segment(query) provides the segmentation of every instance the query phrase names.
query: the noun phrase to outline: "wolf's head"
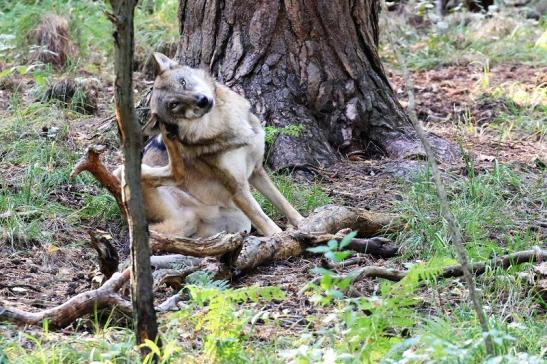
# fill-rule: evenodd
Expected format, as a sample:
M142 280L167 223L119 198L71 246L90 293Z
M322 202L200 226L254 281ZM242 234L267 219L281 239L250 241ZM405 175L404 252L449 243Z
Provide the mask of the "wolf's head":
M156 64L157 74L150 102L151 118L145 128L145 133L154 134L159 128L159 122L169 125L176 125L183 128L185 123L190 123L200 118L210 111L214 105L215 85L211 76L203 70L181 65L160 53L154 53L154 59Z

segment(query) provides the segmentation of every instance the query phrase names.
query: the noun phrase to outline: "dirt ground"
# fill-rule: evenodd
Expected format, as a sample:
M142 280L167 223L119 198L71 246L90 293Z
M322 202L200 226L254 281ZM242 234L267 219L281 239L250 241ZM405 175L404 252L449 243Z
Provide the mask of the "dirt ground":
M487 132L479 132L480 126L494 117L504 106L497 103L475 102L477 84L481 79L483 71L479 66L465 65L425 71L414 74L418 115L426 124L429 130L454 141L462 141L465 149L475 157L475 167L478 171L491 169L496 160L526 171L538 171L542 163L547 163L547 142L531 138L522 138L503 140ZM0 299L16 307L33 311L58 305L74 295L91 288L96 271L96 253L88 246L73 247L68 243L76 234L85 235L85 231L68 232L63 244L48 248L37 244L29 250L15 251L4 244L0 245ZM402 195L401 183L410 178L424 164L419 161L399 161L386 159L362 160L359 156L355 156L319 172L317 178L321 180L325 191L339 203L357 206L372 210L389 211ZM297 293L311 277L310 269L321 264L321 259L316 257L299 257L262 267L233 282L238 287L252 284L280 286L287 294L289 299L264 309L286 312L286 327L305 324L304 318L318 308L307 304ZM109 113L112 89L104 89L99 114L71 125L70 137L83 150L86 145L106 142L100 137L105 131L115 127ZM518 65L499 65L491 68L489 82L491 87L517 81L531 88L547 84L547 70ZM476 121L475 132L463 132L452 122L468 109ZM393 86L401 98L401 102L405 105L406 95L401 77L396 71L388 71ZM113 235L122 257L127 257L125 231ZM372 281L362 281L354 288L362 294L369 294L377 288ZM459 163L441 165L443 169L457 175L464 174L464 165ZM118 151L111 151L104 156L109 165L113 165L121 159ZM371 264L393 266L399 264L369 256L366 261ZM71 199L71 185L55 197ZM169 288L164 288L158 296L158 302L174 292ZM1 97L0 106L6 107L5 97ZM140 90L148 86L140 84Z

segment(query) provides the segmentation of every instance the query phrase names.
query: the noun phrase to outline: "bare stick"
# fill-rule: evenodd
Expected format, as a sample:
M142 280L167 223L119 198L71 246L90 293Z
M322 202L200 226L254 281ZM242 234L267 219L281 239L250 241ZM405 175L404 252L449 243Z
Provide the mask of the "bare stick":
M113 12L107 15L113 24L114 47L115 89L116 119L124 154L124 171L121 184L122 196L128 223L131 243L131 294L134 311L136 338L137 343L141 344L148 340L155 341L161 345L158 335L156 316L153 303L153 281L151 272L148 228L141 185L141 166L143 143L141 127L137 120L134 108L132 75L134 43L134 10L138 0L109 0ZM143 345L140 353L144 356L148 354L150 349Z
M156 308L157 311L162 312L171 311L175 311L179 309L178 305L177 304L184 299L182 295L178 293L170 297Z
M507 269L515 265L530 262L540 262L547 259L547 250L536 247L535 249L522 251L517 252L503 256L494 258L486 262L471 263L468 267L470 272L476 275L480 275L486 272L488 268L492 269L497 268ZM368 266L355 269L346 274L340 275L333 275L333 278L342 279L349 277L354 281L358 281L367 278L382 278L397 282L404 278L408 272L401 270L387 268L379 266ZM462 265L457 265L444 268L438 277L443 278L450 278L464 276L464 270ZM319 282L320 276L310 282L315 284ZM333 266L337 268L341 266L340 264Z
M86 314L93 312L94 309L109 306L116 306L123 311L130 313L132 309L130 302L122 298L117 292L129 279L130 272L127 268L123 273L115 273L104 285L97 289L80 293L61 305L52 308L37 312L28 312L14 308L7 307L0 305L0 321L8 321L20 324L39 325L46 319L51 327L63 327L68 325L78 318Z
M196 239L179 236L172 236L160 233L152 230L150 234L151 239L150 246L153 252L161 251L165 252L182 254L196 257L219 256L232 252L240 248L244 237L241 233L229 234L220 233L208 238L200 238Z
M489 356L494 355L494 350L492 340L489 334L489 326L487 318L482 306L481 298L476 289L475 282L471 274L463 236L449 207L447 196L435 157L435 155L427 138L421 122L417 117L415 109L415 97L413 89L413 83L404 59L399 50L398 45L394 38L393 33L388 31L392 45L393 50L403 73L403 77L405 81L408 95L408 112L411 121L423 146L429 162L441 209L441 214L447 223L450 237L456 249L461 266L463 275L468 287L470 299L478 317L483 334L484 334L486 351Z

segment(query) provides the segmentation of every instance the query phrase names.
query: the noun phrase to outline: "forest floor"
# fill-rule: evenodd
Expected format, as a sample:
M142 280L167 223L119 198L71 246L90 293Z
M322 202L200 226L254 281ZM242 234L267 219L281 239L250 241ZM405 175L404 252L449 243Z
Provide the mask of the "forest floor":
M425 26L415 29L402 22L401 36L409 50L406 54L414 81L418 115L429 130L460 145L466 159L442 165L452 208L464 233L471 259L475 261L547 244L547 44L537 40L545 36L547 17L536 21L499 14L499 18L472 18L467 25L448 25L452 31L440 35ZM105 57L89 56L61 70L34 65L11 47L0 78L0 303L32 311L58 305L76 294L92 288L97 270L96 254L89 244L88 229L110 235L122 259L128 255L127 234L114 200L87 174L70 181L69 172L87 145L100 144L108 147L102 158L112 169L121 159L112 112L112 74ZM319 288L306 293L301 290L318 274L312 269L324 266L324 258L310 255L264 266L229 283L232 288L273 286L279 288L286 298L269 301L223 301L230 308L217 314L233 323L213 325L204 305L190 302L177 313L160 315L164 343L176 343L186 354L177 353L183 362L235 361L270 362L321 362L356 351L339 343L354 328L345 314L356 297L365 297L379 308L388 303L385 284L375 278L356 282L345 299L321 305L316 298L330 296ZM408 222L401 233L386 235L401 247L401 257L385 260L363 254L359 264L403 268L440 258L453 262L454 252L448 241L446 228L438 215L438 205L424 161L391 160L385 157L369 160L357 155L319 171L313 184L300 184L285 176L274 176L281 190L305 214L328 202L402 214ZM374 338L356 330L351 336L389 344L367 354L372 361L403 362L481 362L484 357L475 320L462 279L450 279L413 290L419 301L412 306L408 324L386 323L387 329ZM51 332L46 328L19 327L0 322L0 362L132 362L136 354L123 317L98 313L58 332ZM500 331L498 353L521 362L542 362L547 350L546 308L530 288L525 277L534 265L525 264L506 271L492 270L477 279L492 326ZM45 91L52 82L80 77L90 82L98 101L93 114L78 113L75 101L68 105L44 100ZM389 43L382 48L387 74L404 107L408 96L397 65L391 60ZM141 72L135 72L137 93L143 93L151 84ZM177 291L163 286L156 295L158 304ZM206 336L224 336L231 353L221 351L219 342ZM284 226L284 220L267 204L264 209ZM143 29L153 33L152 20L143 20ZM484 38L468 39L480 29L486 32ZM96 28L108 31L100 19ZM92 36L79 41L94 43ZM357 267L338 269L341 274ZM88 8L78 9L84 17ZM151 48L141 45L143 54ZM164 17L172 13L162 8ZM173 6L167 0L161 6Z

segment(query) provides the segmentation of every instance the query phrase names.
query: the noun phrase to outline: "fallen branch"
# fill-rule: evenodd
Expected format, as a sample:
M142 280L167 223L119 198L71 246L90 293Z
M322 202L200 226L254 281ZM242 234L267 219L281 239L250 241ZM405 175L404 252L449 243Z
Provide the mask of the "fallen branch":
M51 327L56 328L65 327L83 315L91 313L95 309L110 306L115 306L119 309L128 313L132 313L132 306L130 302L121 297L117 291L129 280L130 270L127 269L121 273L115 273L104 285L97 289L81 293L72 298L66 302L58 306L38 312L28 312L15 308L0 305L0 321L9 321L18 324L41 325L46 319Z
M517 252L492 259L486 262L480 262L469 264L470 272L476 275L482 275L488 268L492 269L497 268L507 269L511 266L529 262L541 262L547 259L547 250L536 247L535 249ZM383 278L388 280L397 282L403 279L409 271L393 269L377 266L368 266L355 269L346 274L331 276L336 279L341 279L350 278L353 282L368 278ZM453 278L463 276L464 273L461 265L457 265L444 268L438 276L440 278ZM316 284L321 280L319 276L309 283Z
M178 305L178 301L179 302L185 299L184 298L180 293L177 293L169 298L161 304L155 308L158 312L175 311L179 309Z
M159 252L157 251L182 254L197 257L220 256L237 250L241 245L243 237L241 233L229 234L217 234L208 238L200 238L196 239L179 236L170 236L151 230L150 233L150 246L153 252Z
M178 266L188 267L200 265L202 262L202 260L198 258L186 256L178 254L174 254L170 255L150 256L150 265L156 269L170 269L175 268Z

